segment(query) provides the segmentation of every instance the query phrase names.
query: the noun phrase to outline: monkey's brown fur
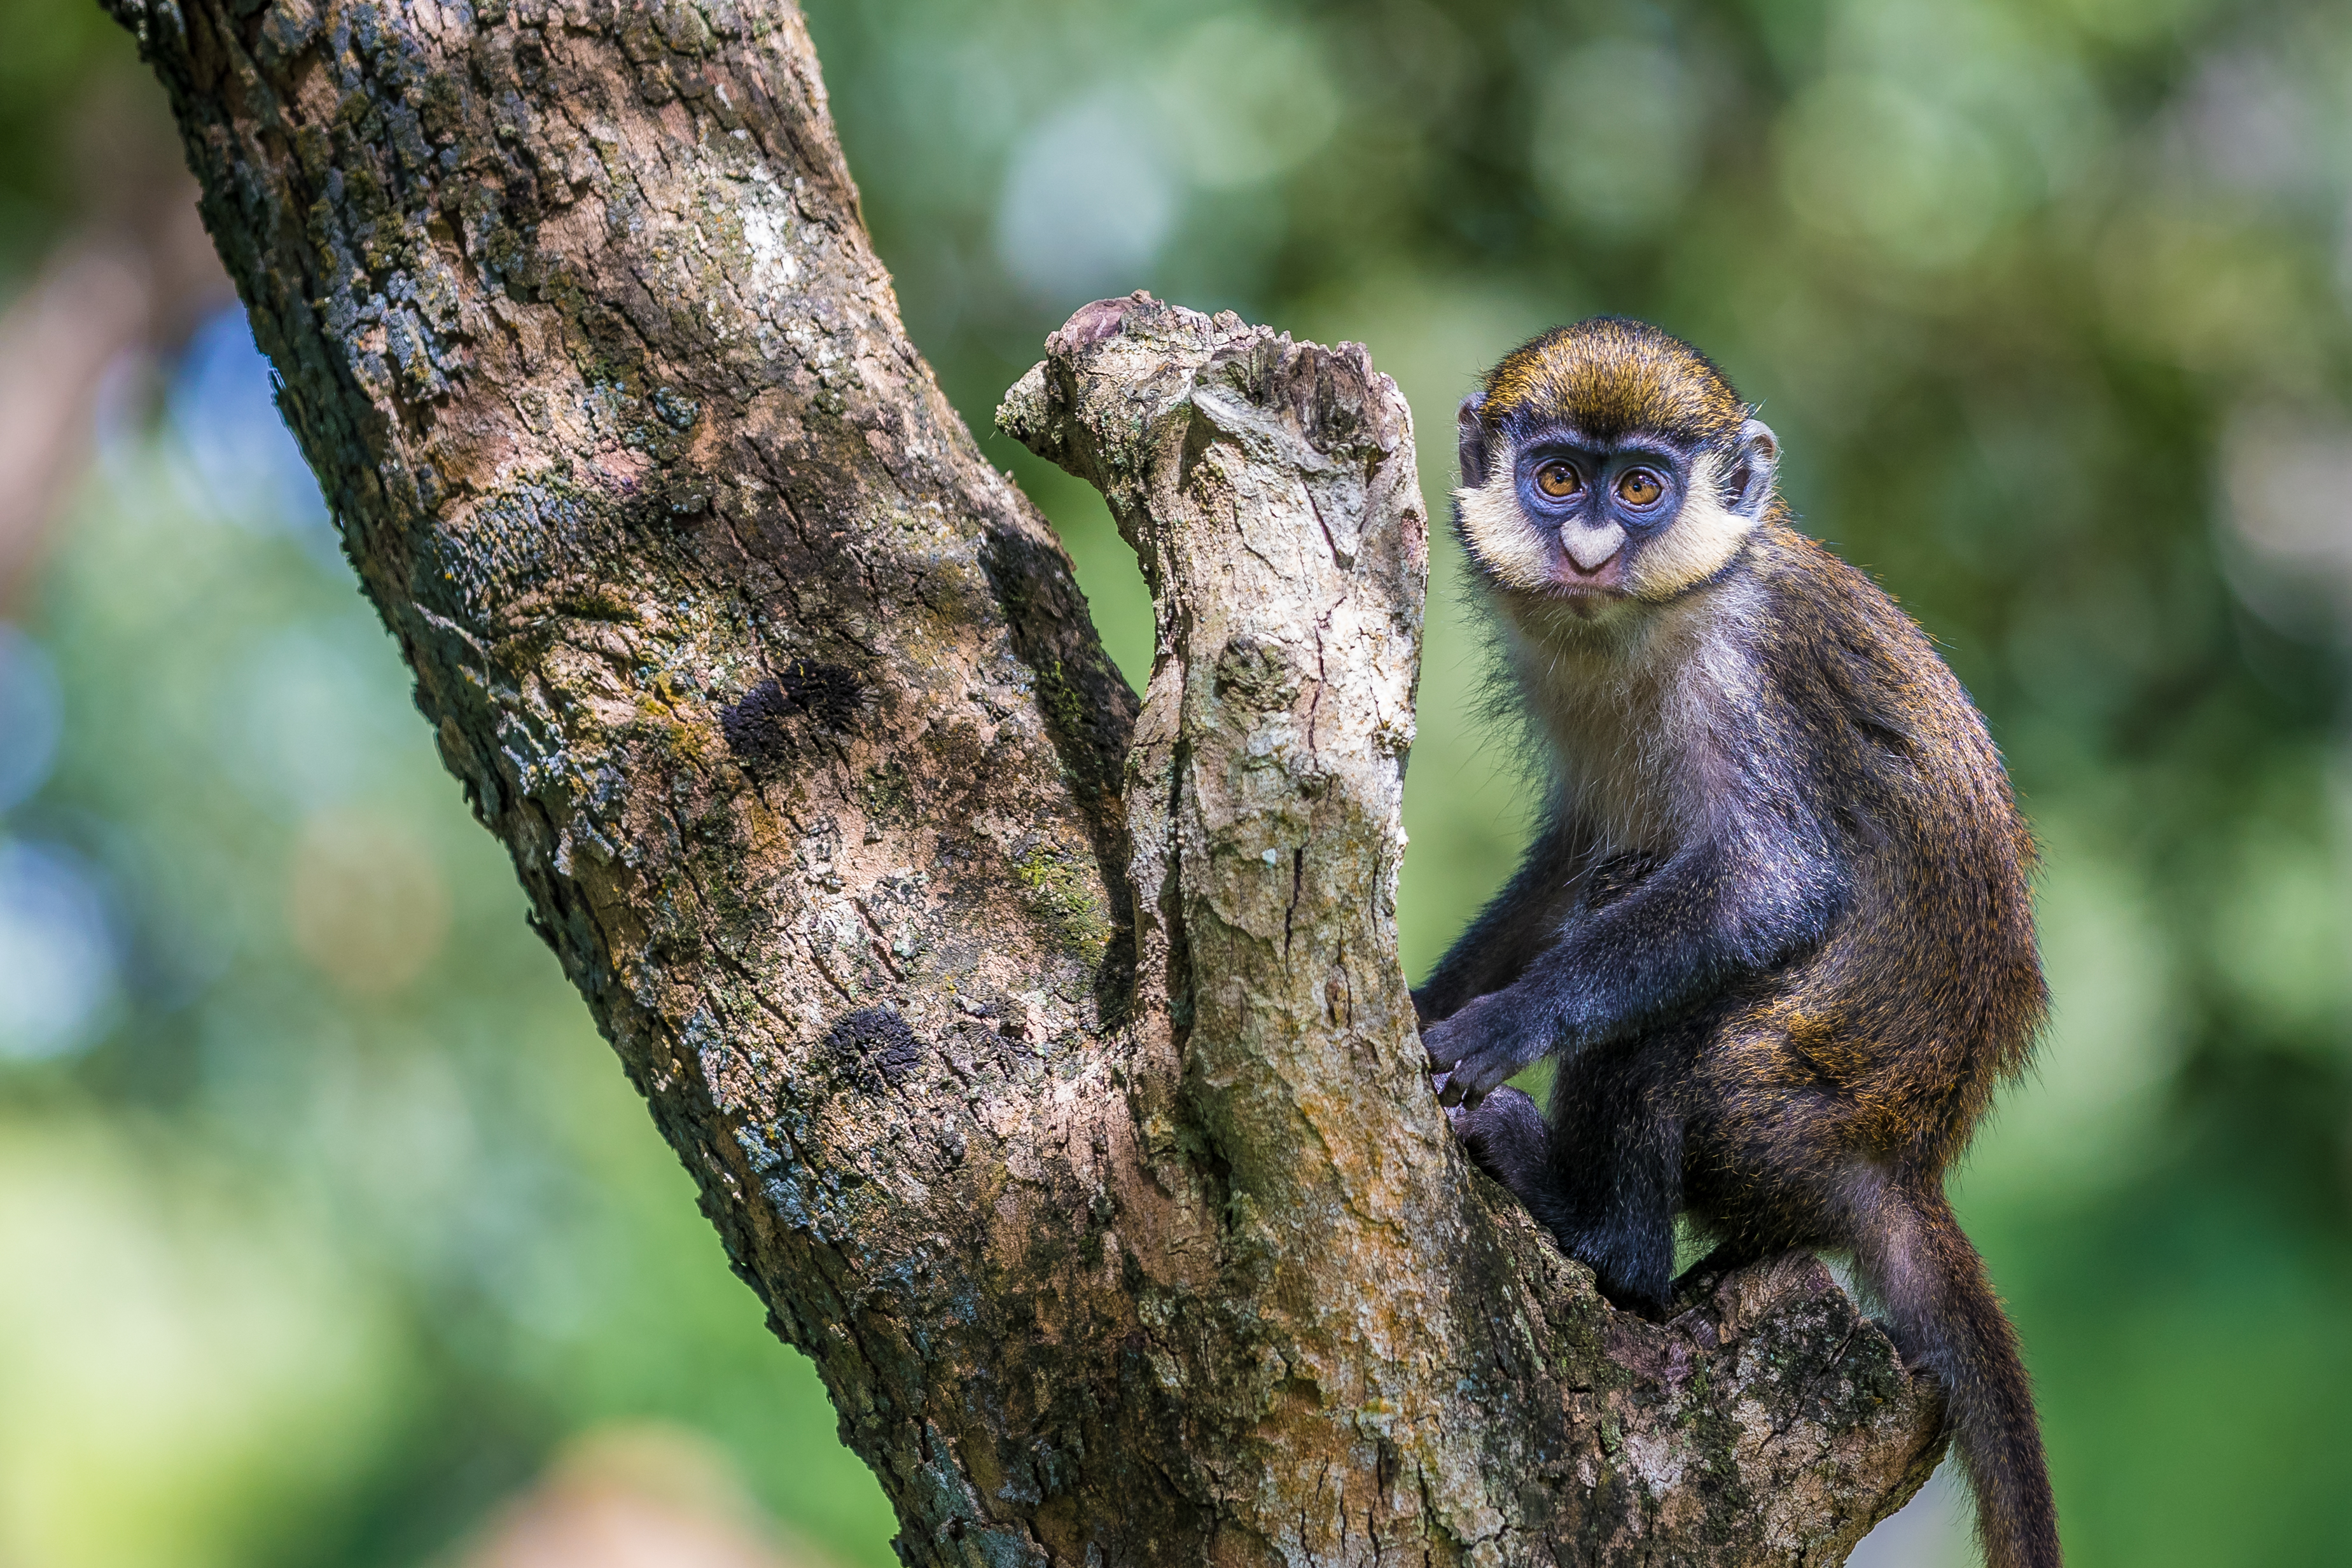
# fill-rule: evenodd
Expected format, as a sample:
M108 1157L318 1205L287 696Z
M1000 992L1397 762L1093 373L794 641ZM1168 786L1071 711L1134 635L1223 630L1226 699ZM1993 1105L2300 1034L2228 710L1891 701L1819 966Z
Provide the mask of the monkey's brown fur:
M1459 529L1496 614L1507 666L1554 767L1546 821L1519 873L1417 992L1433 1061L1472 1103L1454 1115L1468 1145L1627 1305L1663 1311L1674 1213L1685 1209L1718 1240L1717 1268L1797 1247L1851 1252L1905 1354L1945 1382L1951 1426L1979 1502L1979 1538L1992 1568L2057 1568L2055 1518L2026 1374L1981 1262L1944 1201L1943 1179L2002 1081L2021 1071L2046 1009L2027 883L2035 849L1979 715L1918 629L1872 580L1798 532L1770 483L1779 446L1703 355L1651 327L1611 318L1549 333L1504 360L1464 409ZM1559 1058L1549 1123L1500 1079L1544 1054ZM1608 488L1631 465L1678 488L1645 520ZM1530 464L1563 464L1580 476L1570 501L1550 506L1529 484ZM1622 542L1599 568L1570 559L1570 540Z
M1690 346L1631 319L1600 318L1538 338L1501 361L1487 375L1482 403L1497 416L1507 411L1574 414L1586 434L1603 435L1640 429L1685 431L1718 438L1734 434L1751 413L1709 361Z

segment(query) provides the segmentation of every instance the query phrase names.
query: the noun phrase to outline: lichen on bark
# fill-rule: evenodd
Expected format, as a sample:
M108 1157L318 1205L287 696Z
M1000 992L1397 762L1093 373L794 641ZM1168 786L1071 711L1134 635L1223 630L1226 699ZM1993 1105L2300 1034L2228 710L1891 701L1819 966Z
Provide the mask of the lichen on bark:
M1459 1155L1427 1088L1393 944L1393 896L1426 544L1406 409L1366 358L1136 298L1082 310L1007 403L1007 426L1103 486L1154 585L1160 647L1141 708L1106 661L1052 530L980 454L910 344L863 226L802 19L785 4L111 0L169 89L220 246L367 591L416 677L418 704L480 820L508 845L539 924L696 1181L731 1261L817 1368L899 1512L913 1563L1828 1563L1922 1478L1934 1454L1935 1400L1810 1259L1735 1275L1665 1325L1616 1313Z

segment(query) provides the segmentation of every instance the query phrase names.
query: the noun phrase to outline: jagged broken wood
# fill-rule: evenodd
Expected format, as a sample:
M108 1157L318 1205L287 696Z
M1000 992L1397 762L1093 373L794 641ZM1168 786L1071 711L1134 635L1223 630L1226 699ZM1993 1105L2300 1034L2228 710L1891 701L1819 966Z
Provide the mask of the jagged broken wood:
M416 674L418 701L481 819L509 846L541 925L690 1172L734 1264L817 1367L900 1514L910 1563L1829 1563L1922 1479L1936 1450L1934 1398L1808 1258L1735 1274L1667 1325L1614 1313L1455 1148L1421 1070L1391 910L1425 536L1403 403L1364 359L1136 298L1083 310L1006 403L1007 426L1103 486L1153 581L1161 645L1143 711L1108 665L1051 530L982 456L910 344L865 233L800 16L787 5L110 0L169 89L219 244L366 588Z
M1268 1472L1311 1479L1334 1502L1334 1536L1282 1542L1314 1561L1408 1559L1437 1539L1475 1561L1831 1562L1932 1462L1933 1409L1809 1257L1734 1277L1663 1329L1607 1308L1582 1267L1562 1262L1505 1194L1468 1174L1428 1085L1393 938L1393 892L1403 845L1400 808L1426 571L1426 538L1405 404L1359 345L1331 350L1138 296L1088 305L1070 319L999 411L999 427L1100 489L1143 565L1155 603L1157 654L1126 778L1139 943L1134 1049L1164 1052L1181 1125L1202 1138L1225 1212L1225 1249L1257 1253L1278 1315L1252 1301L1255 1337L1271 1339L1311 1416L1276 1423L1280 1401L1234 1384ZM1420 1514L1388 1515L1381 1479L1409 1469ZM1346 1522L1357 1508L1365 1522L1360 1559L1346 1552Z

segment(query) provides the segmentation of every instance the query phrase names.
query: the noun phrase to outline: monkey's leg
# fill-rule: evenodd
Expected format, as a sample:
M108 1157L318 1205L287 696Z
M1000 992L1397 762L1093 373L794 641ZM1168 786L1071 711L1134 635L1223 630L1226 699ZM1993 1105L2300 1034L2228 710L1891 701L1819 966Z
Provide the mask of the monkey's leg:
M1673 1217L1679 1203L1679 1184L1671 1177L1680 1155L1654 1127L1644 1128L1634 1119L1576 1116L1571 1135L1548 1124L1529 1095L1506 1085L1470 1108L1448 1107L1449 1119L1476 1165L1512 1191L1570 1256L1594 1269L1600 1288L1612 1301L1659 1316L1672 1295Z
M1703 1071L1685 1094L1691 1112L1685 1124L1685 1209L1699 1231L1712 1239L1711 1249L1675 1280L1676 1298L1688 1301L1710 1291L1728 1274L1795 1248L1831 1245L1843 1251L1844 1228L1824 1212L1831 1207L1811 1189L1814 1180L1805 1165L1811 1144L1801 1136L1784 1149L1769 1141L1727 1142L1719 1082ZM1768 1113L1775 1132L1784 1132L1800 1121L1784 1105Z
M1555 1079L1545 1161L1517 1190L1533 1215L1551 1230L1568 1254L1593 1268L1599 1288L1612 1301L1654 1317L1665 1315L1673 1292L1675 1216L1682 1207L1683 1134L1681 1120L1665 1095L1664 1060L1655 1049L1592 1051L1562 1061Z

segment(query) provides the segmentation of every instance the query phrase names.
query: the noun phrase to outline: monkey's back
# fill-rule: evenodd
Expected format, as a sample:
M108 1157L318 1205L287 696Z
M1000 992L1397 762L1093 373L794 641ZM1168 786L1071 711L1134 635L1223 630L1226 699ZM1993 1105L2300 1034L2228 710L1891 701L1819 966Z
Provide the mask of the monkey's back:
M1831 1159L1838 1150L1920 1176L1939 1172L1958 1155L2000 1081L2021 1071L2047 1007L2030 908L2033 844L1979 714L1920 630L1870 578L1776 519L1760 529L1746 566L1762 607L1743 638L1759 681L1746 783L1824 839L1842 873L1846 896L1823 941L1805 957L1708 1010L1695 1082L1694 1131L1735 1166L1740 1145L1757 1140L1774 1145L1769 1164Z

